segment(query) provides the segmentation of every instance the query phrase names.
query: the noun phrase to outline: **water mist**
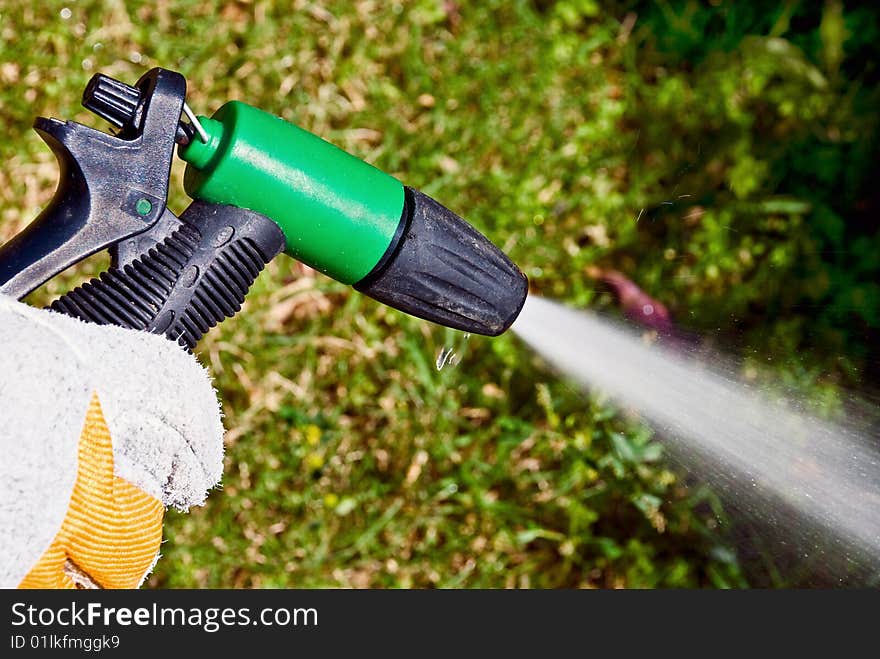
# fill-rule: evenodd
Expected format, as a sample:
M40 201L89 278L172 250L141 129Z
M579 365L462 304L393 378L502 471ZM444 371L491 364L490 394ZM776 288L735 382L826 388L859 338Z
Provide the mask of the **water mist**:
M584 386L604 391L624 405L637 409L663 436L687 468L722 493L749 502L749 509L778 526L784 524L783 532L802 555L831 546L837 562L874 570L880 568L880 457L868 438L852 427L830 423L798 409L791 401L780 401L751 390L720 360L710 366L656 344L649 345L630 329L590 313L579 312L540 297L530 296L513 330L549 363Z

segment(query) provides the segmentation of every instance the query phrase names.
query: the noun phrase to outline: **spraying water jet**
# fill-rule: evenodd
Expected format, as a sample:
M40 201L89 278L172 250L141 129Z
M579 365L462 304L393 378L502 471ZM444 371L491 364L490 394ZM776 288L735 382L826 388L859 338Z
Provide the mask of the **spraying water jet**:
M794 409L790 403L774 402L746 388L720 362L708 367L656 345L647 345L628 328L593 314L579 312L549 300L530 295L512 330L551 365L583 386L603 390L620 402L636 408L679 449L692 468L714 487L737 498L747 497L756 502L755 512L764 517L791 522L785 534L809 552L817 548L812 541L818 529L846 560L871 570L880 568L880 456L855 428L831 423Z

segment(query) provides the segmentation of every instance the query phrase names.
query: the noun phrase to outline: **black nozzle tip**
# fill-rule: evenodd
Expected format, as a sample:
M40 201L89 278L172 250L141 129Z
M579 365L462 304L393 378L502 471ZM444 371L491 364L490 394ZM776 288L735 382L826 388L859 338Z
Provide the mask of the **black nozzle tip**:
M484 236L456 214L421 192L406 187L406 200L401 237L373 272L355 285L356 289L388 305L415 316L449 327L481 335L496 336L507 330L522 310L528 291L528 279L510 259Z

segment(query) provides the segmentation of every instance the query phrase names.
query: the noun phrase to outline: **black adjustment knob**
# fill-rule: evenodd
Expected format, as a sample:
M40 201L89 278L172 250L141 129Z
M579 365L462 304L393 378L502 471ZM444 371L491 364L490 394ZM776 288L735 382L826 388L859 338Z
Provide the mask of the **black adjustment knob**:
M94 75L89 82L83 94L82 104L86 108L106 120L118 129L135 128L141 99L141 93L139 89L99 73Z

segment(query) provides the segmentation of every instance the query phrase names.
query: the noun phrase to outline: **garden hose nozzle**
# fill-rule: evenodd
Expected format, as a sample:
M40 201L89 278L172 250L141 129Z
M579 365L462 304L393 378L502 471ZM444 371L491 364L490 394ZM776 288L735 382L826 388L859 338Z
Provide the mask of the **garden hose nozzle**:
M186 80L178 73L155 67L131 86L102 74L95 75L85 89L82 104L118 129L114 136L77 123L39 117L33 126L57 156L62 171L54 199L26 229L0 247L0 292L20 299L71 265L105 248L111 253L110 269L51 303L54 310L86 320L161 333L191 349L209 328L236 313L263 266L282 251L393 308L453 328L494 337L510 327L524 304L529 282L520 270L484 236L440 203L312 134L277 117L235 100L224 105L211 118L197 117L186 104ZM187 163L184 185L194 202L178 217L166 207L174 148Z
M415 316L464 331L495 336L508 329L526 300L527 278L498 248L461 218L431 198L301 128L244 103L231 100L211 117L198 120L208 139L193 138L179 148L179 155L188 162L184 182L187 193L194 198L246 208L271 218L285 234L287 254L381 302Z

